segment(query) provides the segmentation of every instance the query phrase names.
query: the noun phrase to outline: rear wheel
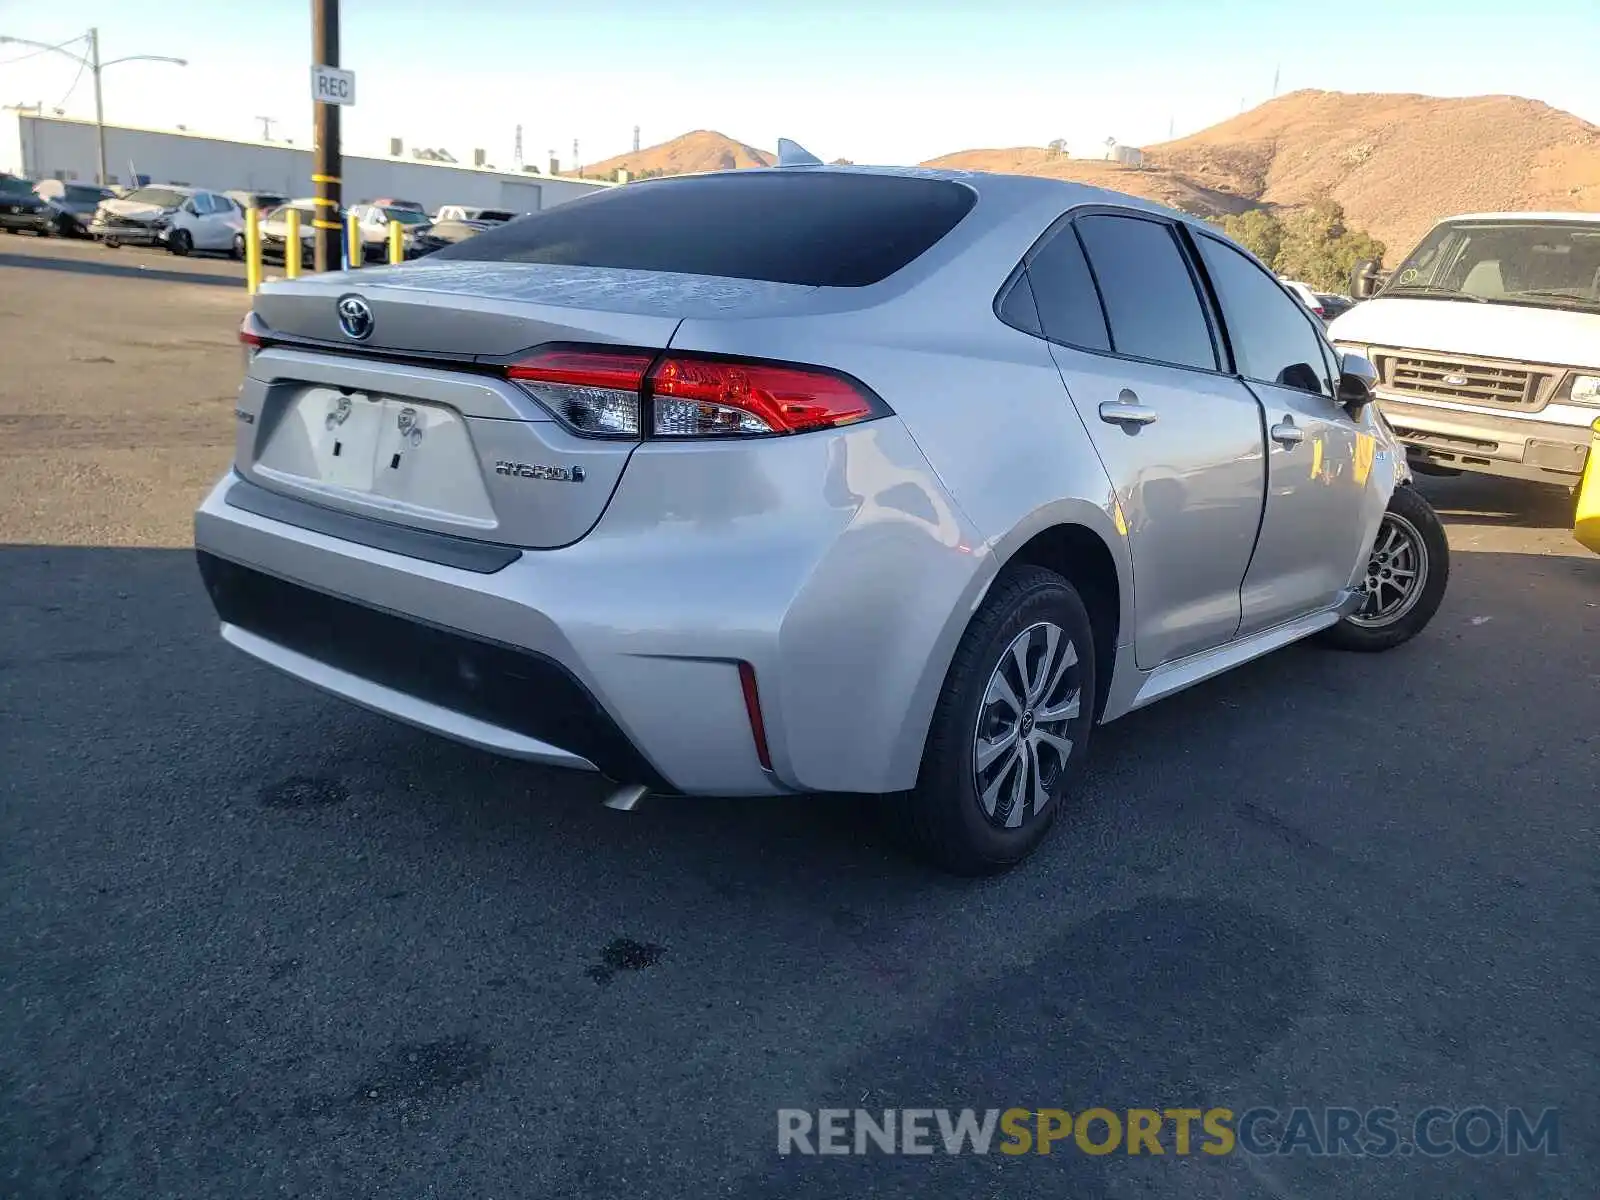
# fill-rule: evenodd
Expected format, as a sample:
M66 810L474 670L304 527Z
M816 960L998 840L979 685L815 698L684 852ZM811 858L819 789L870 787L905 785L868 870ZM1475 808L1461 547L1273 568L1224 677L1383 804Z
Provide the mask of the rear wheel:
M168 238L168 247L171 253L178 256L187 256L193 250L193 242L192 237L186 230L178 229L171 232Z
M245 257L245 238L243 234L236 234L233 240L230 252L232 258L239 261Z
M1364 577L1365 597L1361 608L1321 634L1323 641L1340 649L1363 651L1387 650L1408 641L1428 625L1441 604L1448 581L1450 567L1448 542L1443 526L1428 501L1409 485L1397 488L1378 531Z
M1067 579L1040 567L1024 567L1002 574L962 637L934 715L916 788L894 799L894 806L919 853L944 869L964 876L995 873L1023 861L1048 835L1087 751L1096 704L1094 638L1085 606Z

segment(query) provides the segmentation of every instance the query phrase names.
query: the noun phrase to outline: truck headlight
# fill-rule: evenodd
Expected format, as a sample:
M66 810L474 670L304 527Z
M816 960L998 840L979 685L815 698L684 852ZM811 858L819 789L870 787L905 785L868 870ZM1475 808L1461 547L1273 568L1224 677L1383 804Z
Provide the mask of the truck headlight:
M1600 375L1575 375L1572 380L1570 391L1570 400L1576 404L1600 406Z

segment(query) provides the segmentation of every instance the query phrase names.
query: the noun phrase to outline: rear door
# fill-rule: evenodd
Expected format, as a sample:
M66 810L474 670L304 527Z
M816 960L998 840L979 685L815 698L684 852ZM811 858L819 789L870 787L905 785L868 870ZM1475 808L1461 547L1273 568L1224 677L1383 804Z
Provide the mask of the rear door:
M1266 412L1269 484L1261 533L1243 588L1241 636L1332 606L1347 583L1360 555L1369 524L1367 500L1373 438L1335 402L1330 362L1335 361L1319 324L1263 267L1234 247L1204 234L1195 234L1200 257L1221 306L1239 376L1259 398Z
M1136 662L1146 669L1221 645L1234 637L1240 621L1240 589L1259 524L1265 473L1259 405L1246 388L1221 370L1220 345L1176 229L1166 220L1121 210L1078 216L1031 254L1026 271L1040 320L1068 391L1112 482L1128 533L1133 561Z

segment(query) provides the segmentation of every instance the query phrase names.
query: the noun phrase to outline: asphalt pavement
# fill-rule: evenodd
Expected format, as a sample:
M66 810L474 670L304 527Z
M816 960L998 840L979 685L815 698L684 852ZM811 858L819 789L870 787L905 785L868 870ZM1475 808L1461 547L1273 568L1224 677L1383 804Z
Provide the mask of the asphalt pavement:
M11 1197L769 1197L1336 1198L1595 1197L1600 1175L1600 560L1571 541L1561 496L1485 480L1423 481L1450 524L1454 577L1443 609L1424 636L1386 656L1294 647L1102 729L1085 784L1041 854L1007 877L975 883L942 878L906 859L870 803L851 798L750 801L653 800L631 815L603 809L598 781L499 760L361 712L253 664L221 644L189 550L189 513L229 458L244 295L238 264L0 236L0 1195ZM1406 1121L1428 1105L1559 1111L1556 1154L1246 1155L1086 1153L1066 1141L1047 1155L780 1156L778 1109L1395 1107Z

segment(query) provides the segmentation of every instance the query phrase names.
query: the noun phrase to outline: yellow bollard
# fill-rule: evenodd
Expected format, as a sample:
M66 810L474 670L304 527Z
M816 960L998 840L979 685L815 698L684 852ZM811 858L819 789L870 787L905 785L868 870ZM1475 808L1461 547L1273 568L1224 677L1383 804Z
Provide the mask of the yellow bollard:
M299 277L301 269L303 253L300 230L300 211L290 206L285 214L286 230L284 246L284 254L285 278L294 279Z
M262 273L262 267L259 210L253 206L245 211L245 252L247 292L253 296L259 289Z
M349 267L353 269L363 266L365 261L365 249L361 234L359 216L351 212L347 222Z
M390 221L388 228L388 260L390 264L401 264L404 260L404 229L399 221Z
M1593 434L1585 471L1580 484L1575 510L1574 535L1581 544L1600 555L1600 419L1596 419L1592 427Z

